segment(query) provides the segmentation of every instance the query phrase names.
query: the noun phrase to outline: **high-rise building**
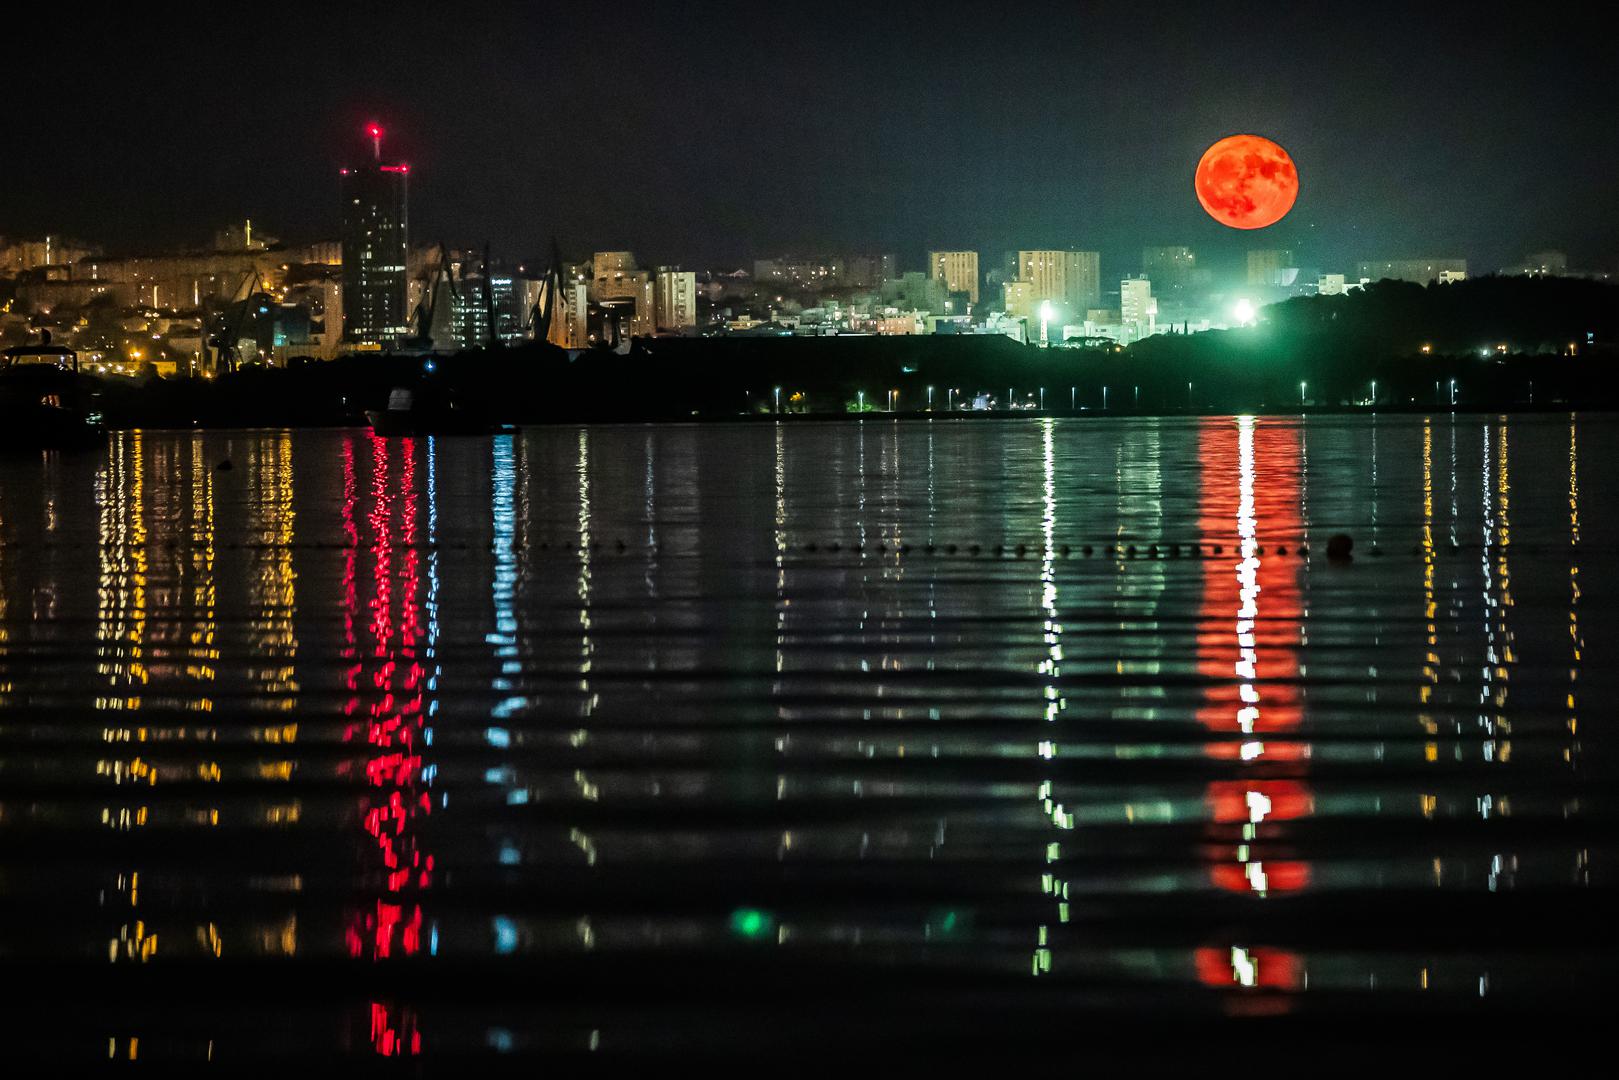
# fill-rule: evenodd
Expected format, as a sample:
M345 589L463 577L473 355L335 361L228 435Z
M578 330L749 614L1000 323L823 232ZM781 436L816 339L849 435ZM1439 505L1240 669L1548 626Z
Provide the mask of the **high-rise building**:
M938 278L919 272L909 272L898 277L883 281L880 291L881 302L886 306L894 307L902 311L917 311L935 314L945 314L947 310L948 294L944 285Z
M655 293L656 329L678 332L697 326L697 305L696 276L694 272L680 270L674 267L660 267L657 272Z
M928 254L929 273L935 279L943 282L947 293L965 293L971 303L976 304L979 299L979 260L977 251L935 251Z
M1290 250L1281 249L1250 250L1247 254L1247 284L1251 286L1281 286L1290 284L1297 275L1293 254Z
M618 316L619 333L634 337L650 337L655 331L655 283L651 273L637 268L632 252L596 252L592 260L593 274L589 296L594 303Z
M1377 260L1358 263L1358 277L1373 281L1387 279L1414 282L1422 285L1437 280L1445 282L1464 279L1467 271L1466 259L1424 258Z
M1142 256L1142 273L1163 293L1186 288L1191 282L1196 266L1195 254L1191 248L1183 245L1143 247Z
M633 252L625 251L594 252L591 263L591 273L594 278L604 278L616 272L627 272L634 271L638 268Z
M1060 250L1020 250L1018 254L1018 279L1031 282L1033 301L1048 301L1063 306L1065 316L1099 305L1101 296L1099 252Z
M1152 293L1152 282L1146 278L1129 278L1120 282L1120 320L1126 341L1135 341L1156 333L1157 302Z
M351 345L379 347L407 336L408 165L383 162L380 146L383 129L373 124L367 129L373 143L373 160L362 167L342 169L342 259L344 340Z

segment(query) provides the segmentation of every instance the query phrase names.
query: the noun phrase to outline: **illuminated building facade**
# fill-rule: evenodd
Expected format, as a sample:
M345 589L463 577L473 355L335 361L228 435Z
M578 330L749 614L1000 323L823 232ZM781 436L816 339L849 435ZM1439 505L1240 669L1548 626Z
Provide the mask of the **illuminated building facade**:
M1014 280L1003 283L1003 306L1007 315L1013 318L1027 318L1031 316L1034 302L1034 287L1031 282L1024 280Z
M651 274L637 268L633 254L629 252L596 252L592 260L593 276L589 294L592 302L617 313L620 336L641 337L651 336L655 328L655 283Z
M1101 296L1100 283L1100 257L1098 252L1066 250L1020 250L1017 262L1019 279L1030 282L1032 286L1033 300L1050 302L1062 306L1066 315L1100 305Z
M1121 308L1121 321L1126 341L1134 341L1156 333L1157 299L1152 295L1152 282L1144 277L1122 280L1120 286Z
M659 267L655 284L656 328L661 331L683 331L696 327L698 321L696 276L694 272L680 270L673 267Z
M936 280L943 282L947 293L965 293L972 304L979 302L979 260L977 251L935 251L928 254L929 273Z
M380 150L381 128L371 125L375 160L361 167L342 170L342 221L343 311L344 341L352 346L378 347L407 336L408 165L384 163Z

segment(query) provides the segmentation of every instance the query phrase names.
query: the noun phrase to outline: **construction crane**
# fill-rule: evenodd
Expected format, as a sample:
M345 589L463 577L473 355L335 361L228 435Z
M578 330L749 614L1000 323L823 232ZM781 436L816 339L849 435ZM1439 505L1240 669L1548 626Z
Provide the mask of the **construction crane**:
M223 311L219 331L208 340L207 345L214 350L212 370L217 374L233 372L240 364L240 341L250 313L255 305L264 294L262 279L256 267L244 275L243 282L232 295L241 295L240 301L232 300ZM268 314L268 307L261 307L258 315Z
M563 288L562 273L562 262L554 236L551 243L552 253L551 265L543 276L537 302L530 310L527 324L524 328L525 334L535 340L546 340L554 344L563 344L556 340L557 335L553 324L558 310L557 304Z
M488 329L487 348L497 348L502 344L498 333L492 289L492 282L490 268L490 246L486 240L482 254L482 298Z
M438 260L421 299L409 320L414 333L402 343L406 348L413 351L430 352L434 350L433 328L441 284L447 285L453 306L459 295L445 244L441 240L436 244Z

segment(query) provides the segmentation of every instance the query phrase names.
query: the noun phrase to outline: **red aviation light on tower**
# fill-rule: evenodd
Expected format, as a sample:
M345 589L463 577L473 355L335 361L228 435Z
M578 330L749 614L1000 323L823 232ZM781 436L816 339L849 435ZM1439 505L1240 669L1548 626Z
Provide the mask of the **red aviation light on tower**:
M381 162L381 153L380 146L383 133L383 128L378 124L373 122L368 125L366 130L373 143L374 157L376 161Z

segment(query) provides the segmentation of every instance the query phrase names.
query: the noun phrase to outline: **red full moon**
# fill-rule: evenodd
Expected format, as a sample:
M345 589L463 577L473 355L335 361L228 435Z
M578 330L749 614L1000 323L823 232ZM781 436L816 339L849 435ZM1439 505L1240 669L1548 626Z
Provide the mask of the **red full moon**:
M1208 214L1223 225L1248 230L1264 228L1277 222L1291 210L1298 195L1298 178L1295 164L1285 150L1272 140L1254 134L1237 134L1219 140L1206 151L1195 170L1194 187L1200 203Z

